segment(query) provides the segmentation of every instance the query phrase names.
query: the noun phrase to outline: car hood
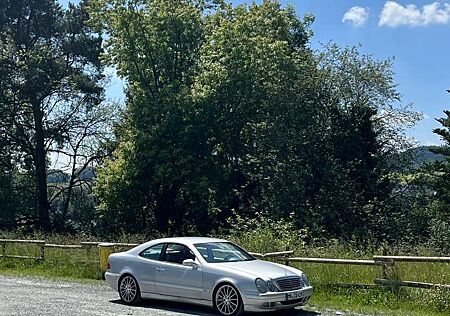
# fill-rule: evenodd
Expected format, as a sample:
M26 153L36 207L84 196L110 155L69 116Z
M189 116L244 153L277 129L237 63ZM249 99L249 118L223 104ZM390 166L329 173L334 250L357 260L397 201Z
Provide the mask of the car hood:
M231 271L239 271L239 272L251 275L256 278L259 277L265 279L269 278L272 279L291 276L297 276L303 273L299 270L278 264L265 261L257 260L250 261L233 262L221 263L216 264Z

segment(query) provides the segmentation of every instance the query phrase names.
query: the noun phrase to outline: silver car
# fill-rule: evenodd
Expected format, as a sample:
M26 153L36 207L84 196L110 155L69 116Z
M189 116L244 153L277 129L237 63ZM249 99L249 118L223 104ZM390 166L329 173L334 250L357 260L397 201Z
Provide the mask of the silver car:
M200 237L183 237L153 240L138 246L128 251L110 255L108 261L108 270L104 275L112 288L119 292L121 300L126 304L135 304L142 298L169 300L198 304L214 307L220 315L240 315L245 311L259 312L293 308L307 303L313 291L304 272L294 268L270 262L258 260L240 247L226 240Z

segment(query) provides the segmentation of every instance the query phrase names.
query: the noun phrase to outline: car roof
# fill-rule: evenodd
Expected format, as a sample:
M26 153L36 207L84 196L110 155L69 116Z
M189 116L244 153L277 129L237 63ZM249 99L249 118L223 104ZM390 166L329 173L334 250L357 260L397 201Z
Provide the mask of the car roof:
M217 238L203 237L173 237L169 238L165 238L152 240L145 243L139 245L127 251L127 253L131 253L136 255L147 248L161 243L178 243L186 245L192 245L200 243L217 242L229 242L226 240Z
M227 242L227 240L217 238L203 237L173 237L169 238L164 238L150 241L153 243L159 243L163 242L165 243L170 242L188 244L206 243L209 242Z

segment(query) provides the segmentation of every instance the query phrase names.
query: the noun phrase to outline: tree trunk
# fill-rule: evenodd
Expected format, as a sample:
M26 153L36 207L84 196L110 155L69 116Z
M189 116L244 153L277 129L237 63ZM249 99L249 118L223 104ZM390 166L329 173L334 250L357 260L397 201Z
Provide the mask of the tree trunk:
M69 208L75 182L74 174L72 170L72 175L69 181L69 183L67 189L67 195L64 201L62 213L61 222L61 227L58 229L64 229L66 220L66 218Z
M49 213L49 206L47 188L46 159L46 155L44 135L43 124L43 115L38 102L34 102L33 107L33 112L35 128L35 154L34 160L37 185L36 189L37 201L37 205L38 227L48 233L51 229L51 225Z
M68 186L67 187L67 195L65 200L64 201L62 213L61 223L62 227L60 228L64 228L67 214L68 212L71 199L73 191L73 188L75 184L75 179L77 175L75 173L76 168L77 154L74 154L72 164L71 175ZM78 174L78 176L81 175L82 171L86 168L82 168Z
M173 227L169 227L169 221L174 221L176 212L176 199L180 186L176 184L169 185L163 185L157 197L156 207L154 212L156 224L156 229L160 232L165 232L174 235Z

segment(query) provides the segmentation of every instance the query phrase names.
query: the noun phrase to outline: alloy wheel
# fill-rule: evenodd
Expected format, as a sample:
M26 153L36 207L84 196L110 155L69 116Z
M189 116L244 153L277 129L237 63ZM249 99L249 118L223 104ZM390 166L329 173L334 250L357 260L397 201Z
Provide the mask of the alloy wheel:
M240 311L242 309L239 295L236 289L232 286L227 284L221 286L217 291L215 297L215 301L216 309L223 315L237 315Z
M139 299L140 294L137 282L132 276L127 275L121 280L120 284L119 293L121 298L125 303L129 304L137 302Z

